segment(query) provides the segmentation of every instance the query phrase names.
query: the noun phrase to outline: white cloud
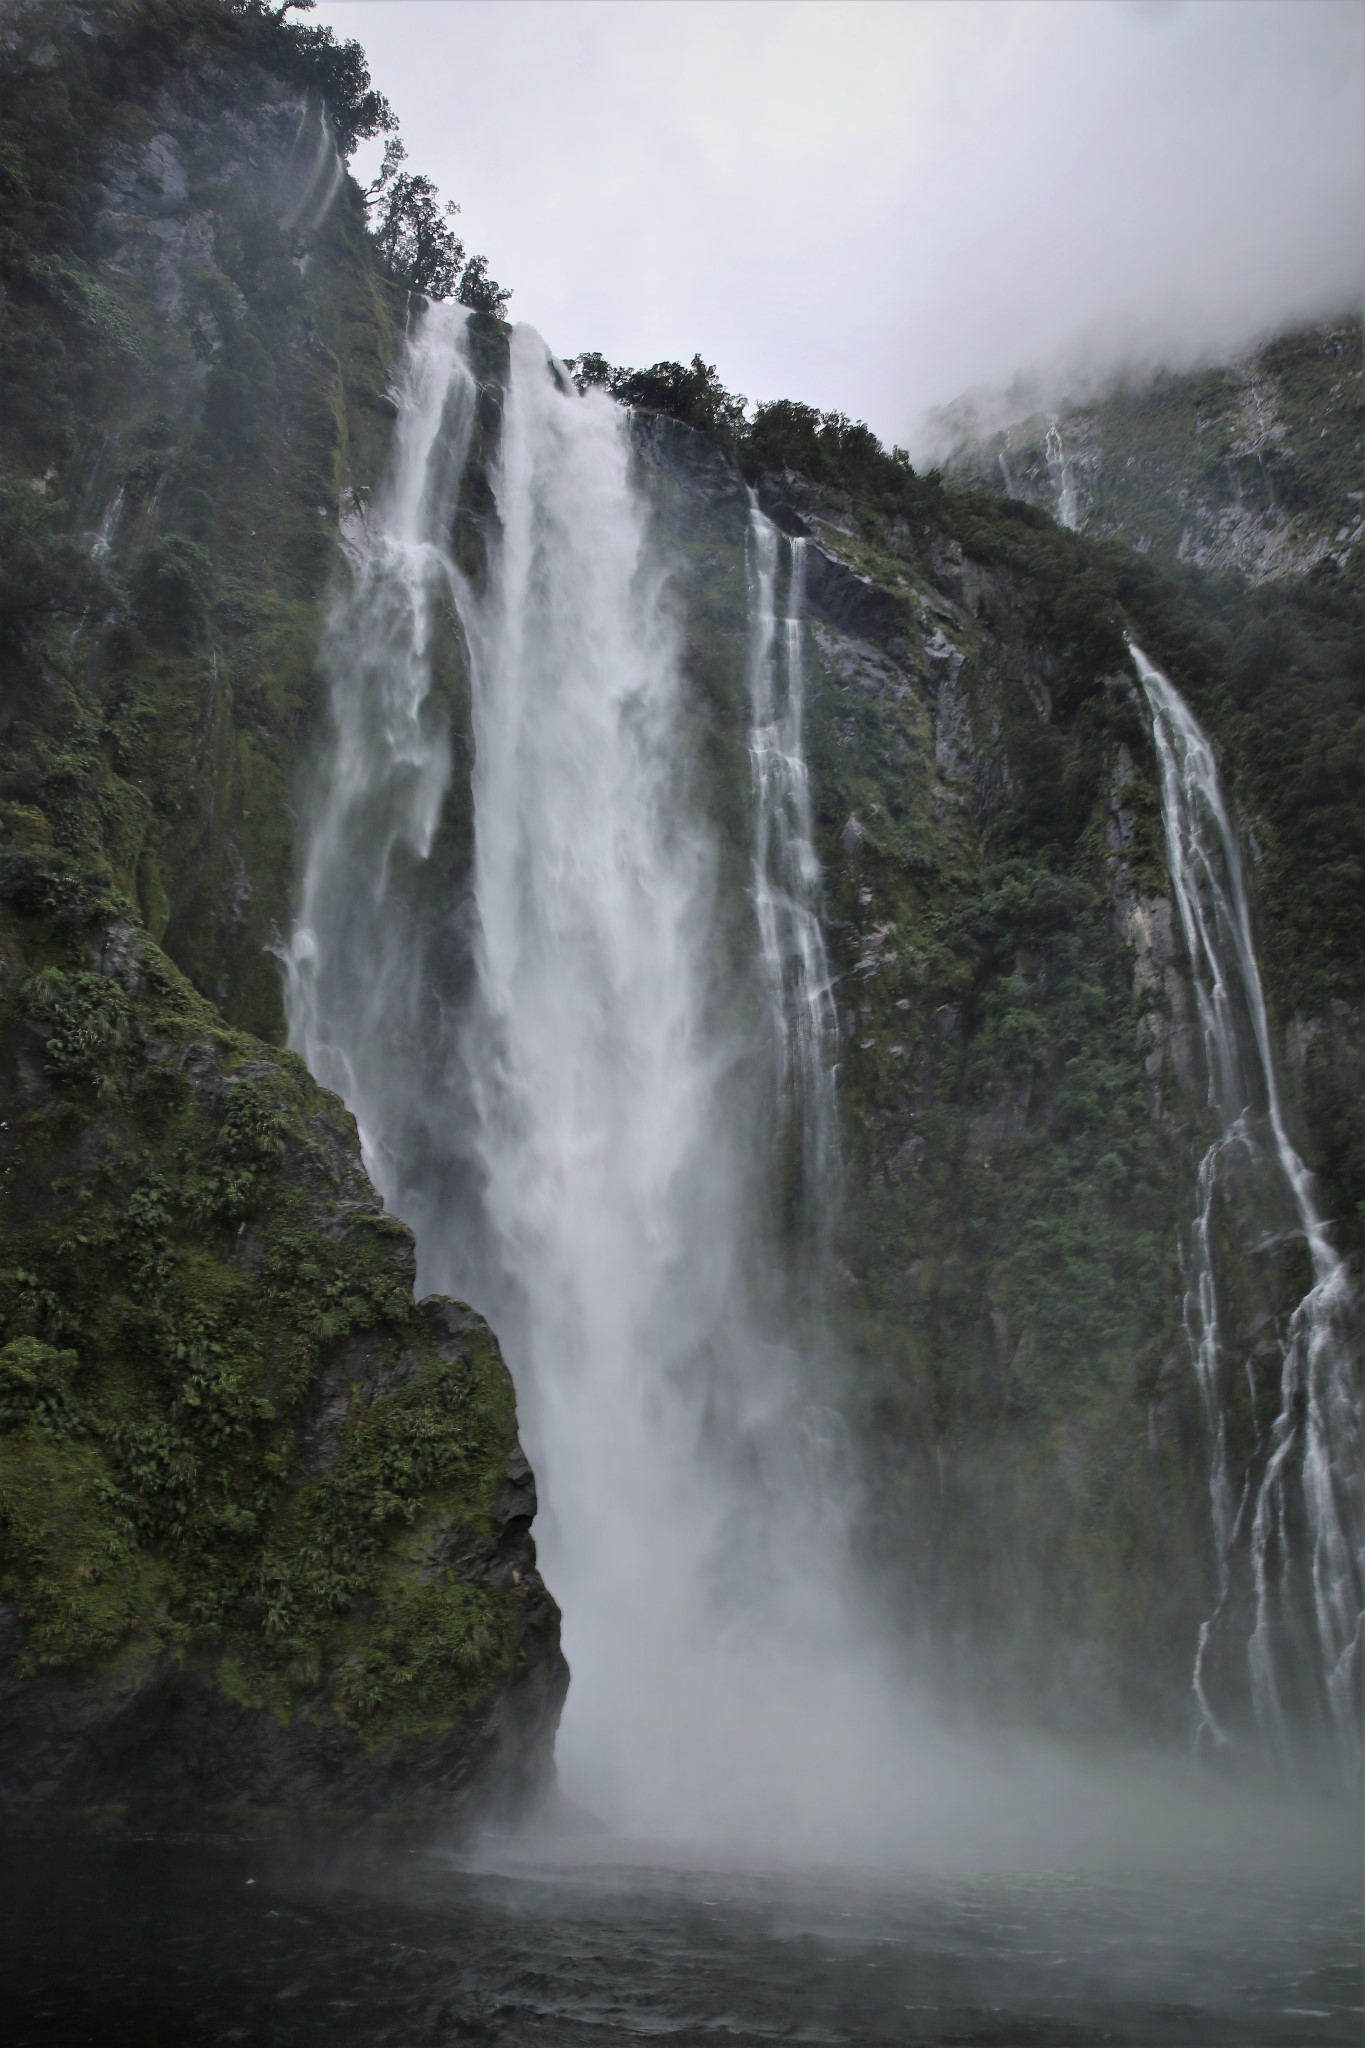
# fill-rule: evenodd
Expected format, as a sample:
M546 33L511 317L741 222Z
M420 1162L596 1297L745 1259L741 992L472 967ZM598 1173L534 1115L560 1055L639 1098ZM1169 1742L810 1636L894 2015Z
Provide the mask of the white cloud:
M722 0L323 0L314 17L361 41L400 118L412 160L462 203L465 238L516 291L513 308L565 353L590 346L632 364L700 351L750 397L793 396L867 417L885 438L905 440L925 407L1059 360L1190 353L1232 346L1264 327L1358 299L1365 260L1365 10L1338 0Z

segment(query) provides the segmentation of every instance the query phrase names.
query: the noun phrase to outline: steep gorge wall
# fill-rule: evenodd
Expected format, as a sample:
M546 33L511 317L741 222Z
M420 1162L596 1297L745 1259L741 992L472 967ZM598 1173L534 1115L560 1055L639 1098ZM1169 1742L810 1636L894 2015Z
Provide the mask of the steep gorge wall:
M1177 1726L1206 1584L1206 1511L1198 1414L1179 1331L1177 1238L1191 1083L1184 986L1175 963L1150 744L1130 676L1114 671L1079 721L1055 704L1062 664L1046 596L1024 578L974 562L948 533L866 518L791 476L760 488L779 525L808 532L806 590L816 668L806 728L842 1035L839 1077L847 1176L827 1310L848 1364L841 1395L873 1460L862 1549L903 1630L989 1710L1038 1712L1054 1723ZM725 681L743 673L743 494L733 470L702 471L676 427L646 437L647 454L663 466L661 524L686 538L686 615L713 802L743 889L744 707Z

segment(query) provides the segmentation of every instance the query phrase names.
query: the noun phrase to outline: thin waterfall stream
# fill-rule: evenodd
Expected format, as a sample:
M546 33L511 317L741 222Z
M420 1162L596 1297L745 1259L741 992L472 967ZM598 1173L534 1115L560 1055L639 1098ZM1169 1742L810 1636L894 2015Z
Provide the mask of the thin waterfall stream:
M820 872L814 842L809 782L804 749L805 676L803 622L806 541L798 537L787 542L786 612L777 614L781 536L751 490L747 547L751 597L749 680L755 819L753 893L766 987L771 1007L778 1115L798 1137L806 1236L822 1246L837 1191L839 1148L835 1082L839 1024L819 907Z
M1169 867L1194 986L1215 1132L1200 1161L1187 1264L1186 1325L1208 1429L1211 1518L1218 1573L1218 1605L1201 1630L1192 1681L1203 1731L1219 1745L1229 1738L1210 1700L1209 1665L1214 1635L1232 1600L1234 1552L1244 1542L1251 1575L1246 1660L1255 1719L1263 1735L1285 1755L1290 1745L1288 1687L1307 1669L1318 1674L1316 1702L1350 1771L1360 1769L1359 1686L1365 1647L1365 1516L1362 1511L1359 1303L1317 1204L1311 1177L1287 1133L1236 831L1230 817L1211 744L1169 679L1129 643L1153 719ZM1215 1204L1231 1202L1245 1232L1255 1214L1243 1183L1278 1205L1280 1229L1302 1234L1312 1278L1281 1335L1279 1399L1273 1415L1256 1416L1256 1385L1246 1367L1256 1438L1253 1454L1236 1473L1228 1444L1234 1371L1215 1246ZM1299 1641L1303 1612L1312 1616L1313 1644Z
M434 694L435 637L444 605L468 606L464 582L450 551L450 529L473 426L476 387L466 359L464 320L452 310L432 309L409 335L394 399L398 414L389 474L369 507L353 502L342 520L343 566L325 624L320 663L329 692L334 731L314 803L295 925L283 953L290 1044L356 1114L368 1169L387 1205L424 1234L430 1196L419 1175L431 1097L413 1084L415 1052L434 1037L430 993L441 978L426 975L432 935L405 880L431 853L453 769L450 722Z
M1055 513L1060 524L1069 530L1075 530L1079 523L1077 497L1069 459L1066 454L1058 417L1052 415L1045 437L1045 454L1050 478L1056 497Z

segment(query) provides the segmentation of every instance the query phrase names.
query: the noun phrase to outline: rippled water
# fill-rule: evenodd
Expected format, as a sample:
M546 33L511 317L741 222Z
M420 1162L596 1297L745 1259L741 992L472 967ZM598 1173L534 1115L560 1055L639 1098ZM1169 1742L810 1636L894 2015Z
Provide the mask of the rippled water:
M657 1868L596 1857L514 1859L478 1867L429 1850L390 1849L348 1859L241 1847L106 1842L7 1846L0 1869L0 1998L11 2048L172 2043L483 2044L572 2048L628 2042L862 2044L1126 2044L1261 2048L1261 2044L1358 2043L1362 2029L1360 1900L1345 1878L1071 1875L904 1879Z

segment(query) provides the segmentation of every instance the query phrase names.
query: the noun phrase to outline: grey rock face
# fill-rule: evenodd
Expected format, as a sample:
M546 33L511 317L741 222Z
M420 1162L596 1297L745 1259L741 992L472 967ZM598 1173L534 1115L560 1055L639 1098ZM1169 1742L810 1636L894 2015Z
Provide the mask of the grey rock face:
M850 568L819 544L811 543L806 552L806 601L809 614L843 631L870 640L892 633L903 623L905 606L892 594Z
M637 456L648 465L669 475L712 506L739 509L745 502L744 486L732 459L713 442L681 422L654 412L631 412L630 433Z
M990 422L966 403L944 415L944 432L953 443L945 467L961 482L1035 506L1078 530L1124 539L1138 551L1209 569L1237 570L1254 583L1305 575L1325 561L1344 567L1365 536L1360 497L1323 476L1312 446L1360 408L1360 329L1349 321L1308 331L1288 352L1271 342L1221 367L1180 377L1157 372L1149 387L1125 388L1054 413L1037 412L992 431ZM1325 394L1316 372L1329 361L1334 380Z

